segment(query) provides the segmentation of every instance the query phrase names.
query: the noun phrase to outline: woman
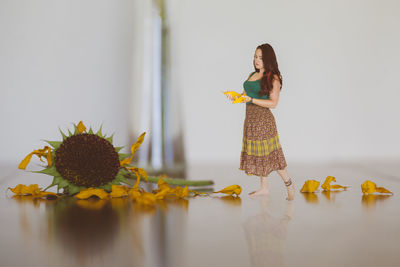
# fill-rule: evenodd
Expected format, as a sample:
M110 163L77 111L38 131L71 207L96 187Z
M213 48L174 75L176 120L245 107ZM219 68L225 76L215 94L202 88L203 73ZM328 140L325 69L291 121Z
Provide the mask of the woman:
M268 175L273 171L277 171L283 180L288 190L288 195L287 200L293 200L295 193L294 185L288 174L286 162L278 136L275 120L269 108L276 108L278 103L280 91L282 86L282 79L273 48L268 44L263 44L258 46L255 52L253 64L255 69L244 83L246 107L246 115L244 124L242 150L240 161L240 170L244 170L247 175L256 175L260 177L261 187L258 191L254 191L248 194L252 196L259 195L268 195L269 191L268 184ZM233 100L232 96L228 96L229 100Z

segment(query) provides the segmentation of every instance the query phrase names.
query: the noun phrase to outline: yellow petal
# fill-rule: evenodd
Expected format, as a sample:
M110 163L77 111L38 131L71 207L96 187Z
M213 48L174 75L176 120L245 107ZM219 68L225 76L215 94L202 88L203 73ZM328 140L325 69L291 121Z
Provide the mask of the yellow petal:
M26 187L26 185L20 184L19 184L13 188L9 188L11 187L7 188L15 194L18 195L22 195L21 190L22 192L22 188Z
M236 196L239 196L242 190L240 186L238 185L233 185L229 186L219 191L213 193L222 193L230 195L236 194Z
M136 142L136 143L131 146L131 149L132 157L134 156L135 152L140 146L143 143L146 132L143 132L139 137Z
M133 199L137 199L136 198L141 196L141 192L136 188L131 188L128 192L129 197Z
M112 185L111 188L112 190L110 194L110 197L121 197L128 196L128 193L125 186L117 185Z
M164 189L160 191L155 194L156 199L162 199L170 193L170 190L168 189Z
M331 176L327 176L324 182L321 186L321 188L325 190L326 191L330 191L332 189L338 189L342 188L344 189L348 188L346 186L336 185L330 185L331 182L336 182L336 181L335 177Z
M175 189L175 194L178 198L182 198L188 196L189 194L188 186L187 185L183 188L179 186Z
M86 130L86 128L82 121L80 121L77 126L78 132L80 134Z
M131 147L131 155L130 157L125 159L120 162L120 166L122 166L130 164L131 160L132 160L136 150L139 148L142 143L143 143L146 132L143 132L139 137L136 142ZM146 179L147 181L147 178Z
M32 152L26 156L21 162L18 167L20 169L26 169L26 168L30 161L33 155L33 152Z
M376 184L374 182L367 180L361 185L361 187L363 194L370 194L376 192Z
M313 192L317 190L320 184L320 182L315 180L307 180L301 189L300 192Z
M361 187L363 194L371 194L375 192L382 193L391 193L392 195L392 192L383 187L377 187L375 183L369 180L366 180L361 186Z
M245 98L241 96L241 97L236 98L232 103L242 103L246 102L246 99Z
M42 162L43 162L42 157L46 156L47 162L48 162L48 166L50 166L52 165L51 156L51 148L47 146L46 146L42 149L35 150L26 156L21 162L18 167L20 169L26 169L26 168L30 161L33 155L37 155Z
M101 189L89 188L87 189L82 190L77 194L75 196L76 198L81 199L87 199L91 197L92 196L96 196L100 198L100 199L104 199L107 198L108 194L104 189Z
M242 95L234 91L225 91L224 93L225 95L229 95L233 97L235 100L236 98L241 96Z
M40 192L40 188L39 190L38 184L32 184L28 186L27 186L23 188L22 187L21 194L26 195L38 195Z
M377 187L376 190L378 193L392 193L392 192L383 187Z

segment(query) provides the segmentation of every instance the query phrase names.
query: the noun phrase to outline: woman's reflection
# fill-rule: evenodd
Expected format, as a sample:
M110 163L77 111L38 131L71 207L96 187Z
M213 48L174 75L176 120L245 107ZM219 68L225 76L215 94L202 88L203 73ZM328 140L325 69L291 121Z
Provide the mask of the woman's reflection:
M294 203L287 201L286 204L286 212L281 218L277 218L269 213L269 196L264 196L259 198L261 206L261 212L254 216L249 217L242 225L245 231L245 234L248 245L251 262L251 266L284 266L284 247L286 238L288 222L293 217L294 207Z

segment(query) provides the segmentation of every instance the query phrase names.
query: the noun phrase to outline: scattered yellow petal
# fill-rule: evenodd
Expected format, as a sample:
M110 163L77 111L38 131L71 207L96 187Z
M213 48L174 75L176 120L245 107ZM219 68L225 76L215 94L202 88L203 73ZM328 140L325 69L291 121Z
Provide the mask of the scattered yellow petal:
M313 192L317 190L320 184L320 182L315 180L307 180L301 189L300 192Z
M236 194L236 196L239 196L242 190L240 186L238 185L233 185L229 186L219 191L213 193L222 193L230 195Z
M178 198L182 198L188 196L189 194L189 190L187 185L183 188L179 186L175 189L175 194ZM239 193L240 195L240 192Z
M137 189L139 188L131 188L128 192L129 197L133 199L137 199L136 198L141 196L141 192Z
M392 192L383 187L377 187L375 183L371 181L367 180L361 185L361 187L363 194L371 194L375 192L380 193L388 193L393 194Z
M125 186L117 185L113 185L112 184L111 189L110 197L116 198L121 197L128 196L127 187Z
M77 126L78 132L80 134L86 130L86 128L82 121L80 121Z
M42 162L43 162L42 157L46 156L47 162L48 162L48 166L50 166L52 165L51 154L51 148L47 146L46 146L42 149L35 150L26 156L21 162L18 167L20 169L26 169L26 168L30 161L33 155L37 155Z
M139 137L136 142L131 147L131 155L130 157L125 159L120 162L120 166L126 165L130 164L131 160L132 160L136 150L139 148L142 143L143 143L146 132L143 132Z
M327 191L330 191L332 189L338 189L342 188L344 189L348 188L346 186L336 185L330 185L331 182L336 182L336 181L335 177L331 176L327 176L324 182L321 186L321 188Z
M88 188L88 189L81 190L78 194L75 195L76 198L81 199L87 199L91 197L92 196L96 196L100 198L100 199L104 199L108 197L108 193L103 189Z
M38 195L40 194L40 190L37 184L32 184L28 186L22 184L18 184L16 187L12 188L7 188L10 189L14 194L19 195L34 195L32 196Z

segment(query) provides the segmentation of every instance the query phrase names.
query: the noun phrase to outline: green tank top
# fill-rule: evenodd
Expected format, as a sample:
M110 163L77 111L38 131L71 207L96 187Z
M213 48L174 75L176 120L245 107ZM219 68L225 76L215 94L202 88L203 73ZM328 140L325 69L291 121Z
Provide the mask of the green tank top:
M247 80L249 79L256 73L254 72L253 72L248 79L244 82L243 86L247 96L258 99L269 99L269 95L267 94L261 97L259 96L259 92L261 89L260 84L260 80L251 81ZM253 104L249 102L245 104Z

